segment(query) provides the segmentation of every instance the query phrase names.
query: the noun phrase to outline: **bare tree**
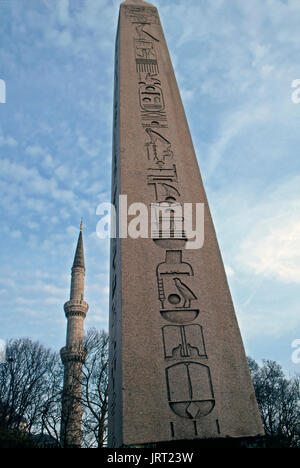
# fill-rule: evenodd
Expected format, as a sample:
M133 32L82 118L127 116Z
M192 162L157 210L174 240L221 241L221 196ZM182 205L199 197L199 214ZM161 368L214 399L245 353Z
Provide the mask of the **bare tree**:
M279 445L283 447L300 447L300 406L299 383L299 378L287 378L284 373L281 367L276 361L264 360L261 368L252 358L248 358L249 366L261 415L268 443L272 445Z
M6 362L0 366L0 402L1 406L0 415L0 420L2 425L12 430L26 429L27 433L35 434L41 431L41 416L45 403L48 399L49 384L52 379L52 375L58 365L58 356L54 353L37 342L33 342L27 338L11 340L7 343L6 357Z
M10 430L25 430L27 434L33 435L38 443L48 438L55 442L56 446L60 446L64 371L59 354L47 349L38 342L33 342L28 337L9 341L7 345L6 358L6 363L0 365L0 425ZM102 447L106 444L108 397L108 337L106 333L92 329L87 332L84 343L86 358L82 368L82 375L74 374L73 383L76 388L79 377L82 387L82 392L74 404L81 405L83 412L82 430L83 436L83 447ZM63 396L73 398L74 394Z
M62 403L63 381L63 374L64 370L58 353L55 353L56 361L56 365L49 367L47 377L47 387L40 413L39 425L40 429L40 435L43 436L46 434L54 440L56 441L56 445L60 447L60 433L61 423Z
M83 438L85 447L95 447L99 448L104 447L106 443L107 429L108 395L108 335L104 331L99 332L95 329L90 329L85 338L85 346L87 354L86 360L83 366L82 381L83 426Z

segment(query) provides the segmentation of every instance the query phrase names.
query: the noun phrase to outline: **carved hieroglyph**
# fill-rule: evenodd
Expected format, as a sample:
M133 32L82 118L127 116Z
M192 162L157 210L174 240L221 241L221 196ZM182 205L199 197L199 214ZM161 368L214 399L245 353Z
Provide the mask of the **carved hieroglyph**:
M114 137L112 179L112 200L119 214L118 195L127 195L129 204L136 202L157 206L163 202L173 204L170 229L166 232L163 213L158 213L152 238L144 239L119 238L111 240L110 321L109 425L109 447L186 439L254 436L262 433L262 427L238 326L208 205L181 100L157 10L151 4L138 0L128 0L120 5L120 16L116 41L114 117ZM205 241L201 249L187 251L185 234L179 228L182 217L179 209L186 203L205 203Z

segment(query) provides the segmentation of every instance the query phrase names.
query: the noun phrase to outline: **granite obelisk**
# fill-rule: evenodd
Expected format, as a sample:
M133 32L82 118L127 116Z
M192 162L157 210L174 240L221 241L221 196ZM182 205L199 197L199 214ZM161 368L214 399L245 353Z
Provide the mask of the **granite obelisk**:
M112 200L117 212L117 236L111 242L109 420L109 448L168 441L214 438L239 438L255 436L263 433L262 426L240 333L194 149L157 9L150 4L139 0L127 0L121 4L115 51L114 132L112 180ZM153 236L133 238L127 234L126 216L119 195L127 195L127 205L141 203L148 207L165 202L182 206L186 204L204 204L204 243L202 248L187 249L185 236L165 235L160 223Z

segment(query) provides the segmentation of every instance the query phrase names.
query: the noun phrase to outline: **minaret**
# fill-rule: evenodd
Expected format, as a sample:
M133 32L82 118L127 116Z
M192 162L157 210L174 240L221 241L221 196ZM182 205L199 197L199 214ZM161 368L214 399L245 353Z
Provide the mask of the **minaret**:
M81 428L82 420L81 391L82 365L85 360L85 350L83 344L84 326L84 322L88 309L88 304L84 300L84 282L85 272L82 227L83 224L81 220L80 231L75 256L72 268L70 295L70 300L64 304L64 309L67 320L67 327L66 346L61 349L61 357L64 367L64 383L62 403L61 436L61 443L63 447L76 448L81 446Z

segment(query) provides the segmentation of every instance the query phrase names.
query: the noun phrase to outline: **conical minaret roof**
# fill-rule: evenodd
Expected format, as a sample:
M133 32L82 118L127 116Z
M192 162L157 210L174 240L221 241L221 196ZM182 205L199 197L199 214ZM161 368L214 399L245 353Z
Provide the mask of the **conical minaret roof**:
M73 268L76 267L78 267L85 268L84 259L84 252L83 243L82 228L83 224L81 220L80 230L75 255L73 264Z

